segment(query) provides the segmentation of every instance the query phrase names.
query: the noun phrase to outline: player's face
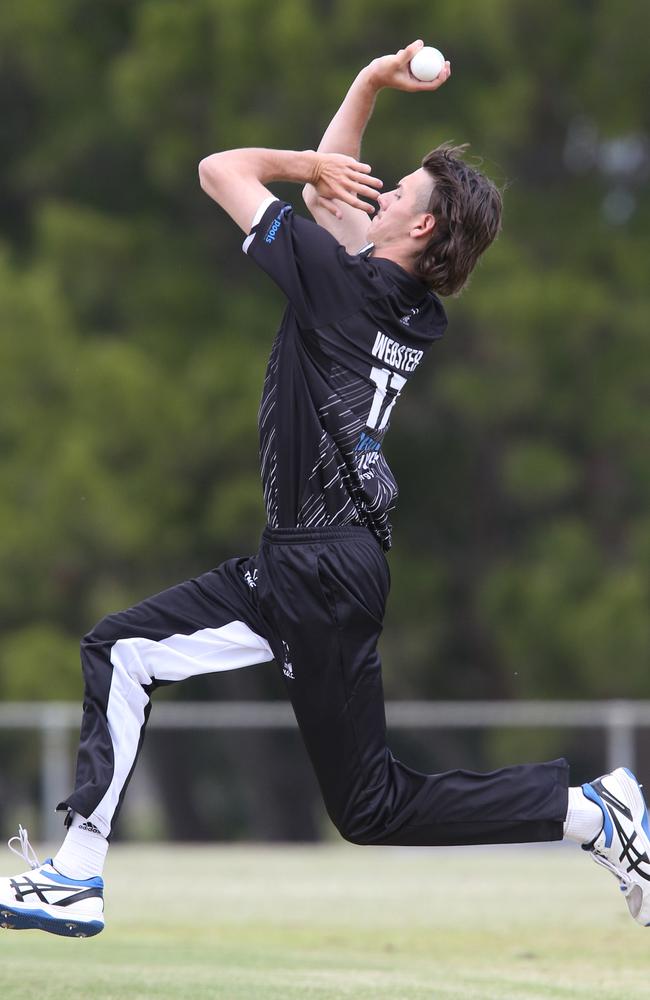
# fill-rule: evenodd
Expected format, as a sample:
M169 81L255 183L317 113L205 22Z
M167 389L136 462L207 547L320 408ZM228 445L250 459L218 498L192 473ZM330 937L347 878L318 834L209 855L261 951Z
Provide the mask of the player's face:
M381 194L378 199L378 209L370 224L368 237L377 247L389 245L408 238L415 221L424 215L433 182L422 167L401 179L395 189Z

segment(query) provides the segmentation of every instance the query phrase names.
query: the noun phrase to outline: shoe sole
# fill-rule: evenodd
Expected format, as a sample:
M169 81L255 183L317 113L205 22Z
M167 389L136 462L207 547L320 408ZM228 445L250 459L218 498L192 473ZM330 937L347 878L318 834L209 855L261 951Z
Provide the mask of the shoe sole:
M71 919L61 919L53 917L41 910L20 910L5 905L0 907L0 928L8 929L23 930L35 929L62 936L78 938L85 938L95 936L103 930L104 924L100 921L82 921Z

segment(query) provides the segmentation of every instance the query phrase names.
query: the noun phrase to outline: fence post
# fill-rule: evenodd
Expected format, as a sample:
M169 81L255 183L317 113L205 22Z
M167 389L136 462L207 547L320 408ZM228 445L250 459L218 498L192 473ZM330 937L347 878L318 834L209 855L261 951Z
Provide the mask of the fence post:
M41 838L49 843L62 839L63 834L62 815L55 812L58 803L71 789L71 771L68 740L69 721L64 706L46 705L42 713L41 730L41 801L40 805L41 821Z
M634 772L636 767L635 726L635 716L633 703L624 701L608 702L606 723L607 759L606 770L611 771L620 766L625 766Z

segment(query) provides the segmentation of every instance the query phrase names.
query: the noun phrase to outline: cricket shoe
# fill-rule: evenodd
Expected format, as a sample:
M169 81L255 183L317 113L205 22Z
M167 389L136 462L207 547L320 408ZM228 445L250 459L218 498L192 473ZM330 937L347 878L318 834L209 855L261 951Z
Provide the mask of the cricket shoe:
M103 881L101 877L79 880L63 876L53 867L51 858L40 864L27 838L27 831L19 826L19 836L10 839L8 847L31 865L31 870L14 878L0 878L0 927L10 929L38 929L51 933L71 937L89 937L97 934L104 928L103 907ZM12 842L17 840L20 844L20 851L13 847Z
M626 768L619 768L581 787L584 795L600 807L604 817L604 824L600 833L591 843L583 845L583 849L589 851L594 861L608 869L616 877L632 917L643 926L650 926L650 821L641 788L634 775Z

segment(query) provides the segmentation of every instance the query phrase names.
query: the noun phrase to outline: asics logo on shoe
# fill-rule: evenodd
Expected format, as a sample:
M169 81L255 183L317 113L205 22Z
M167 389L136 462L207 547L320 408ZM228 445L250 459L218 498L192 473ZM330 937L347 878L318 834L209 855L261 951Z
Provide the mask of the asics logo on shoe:
M597 790L601 798L607 805L621 813L628 820L632 821L632 813L629 807L622 802L606 788L600 779L591 783Z
M635 845L638 835L633 826L629 835L625 827L619 818L619 813L629 823L633 822L633 816L630 808L605 787L599 778L592 783L603 802L608 807L610 815L620 841L621 849L618 861L627 863L627 873L634 871L645 880L650 882L650 858L645 850L639 851ZM643 865L648 866L644 871Z
M43 903L57 906L66 907L84 900L97 897L103 899L103 890L99 887L92 887L76 890L70 885L65 884L57 885L50 882L38 882L28 876L9 879L10 886L14 890L16 901L21 903L25 901L28 896L35 896ZM66 889L72 890L71 894L60 899L51 898L53 893L59 894Z

